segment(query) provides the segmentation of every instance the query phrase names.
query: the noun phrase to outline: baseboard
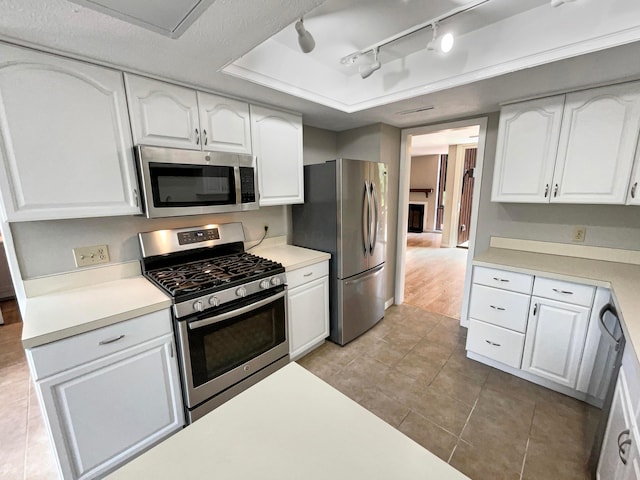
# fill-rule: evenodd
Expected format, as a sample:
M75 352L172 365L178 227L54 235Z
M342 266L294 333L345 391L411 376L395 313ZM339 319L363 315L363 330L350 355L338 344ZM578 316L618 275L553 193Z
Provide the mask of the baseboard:
M394 297L392 297L386 301L385 304L385 310L389 308L390 306L394 305Z

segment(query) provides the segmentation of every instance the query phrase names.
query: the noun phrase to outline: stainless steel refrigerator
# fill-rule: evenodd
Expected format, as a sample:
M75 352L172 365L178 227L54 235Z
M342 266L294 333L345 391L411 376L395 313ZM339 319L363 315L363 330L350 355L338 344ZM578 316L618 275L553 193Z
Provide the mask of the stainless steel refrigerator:
M387 234L387 170L385 164L358 160L338 159L319 164L304 166L305 204L292 206L293 244L331 253L329 277L330 287L330 339L343 346L366 331L383 318L385 299L385 269Z

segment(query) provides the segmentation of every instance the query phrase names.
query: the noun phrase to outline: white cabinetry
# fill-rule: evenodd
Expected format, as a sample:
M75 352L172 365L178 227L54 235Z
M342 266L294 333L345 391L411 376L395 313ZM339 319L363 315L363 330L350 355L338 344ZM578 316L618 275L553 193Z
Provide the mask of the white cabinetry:
M313 265L287 272L288 295L288 325L290 356L293 361L299 358L324 342L329 334L329 303L328 260Z
M139 144L210 151L225 151L237 153L251 153L249 105L244 102L234 100L147 78L129 74L125 74L130 113L135 144Z
M602 371L593 368L599 345L598 310L609 301L610 293L607 289L597 289L591 286L475 265L470 298L469 325L466 348L470 357L553 389L585 399L589 398L595 404L602 403L602 396L597 388ZM594 307L594 296L598 303Z
M181 395L170 316L168 311L161 311L56 342L28 350L27 354L45 419L51 436L60 471L64 479L86 479L99 477L116 468L132 457L178 430L184 425Z
M501 112L492 200L502 202L616 204L623 204L627 201L630 174L633 166L640 125L640 83L635 82L592 89L506 106Z
M628 205L640 205L640 144L638 149L637 147L634 170L630 180L627 202Z
M542 298L533 296L532 301L531 313L529 317L522 365L522 369L570 388L575 388L589 320L590 308Z
M16 47L0 45L0 130L2 138L2 154L0 184L6 216L11 221L35 220L140 214L132 146L122 74L113 70Z
M640 479L640 452L638 446L639 437L637 420L634 413L638 404L638 399L634 397L633 392L628 382L637 382L637 380L625 374L625 364L623 363L617 382L614 396L604 437L596 475L597 480L635 480Z
M303 164L303 133L301 116L291 114L252 105L251 110L253 152L257 158L259 179L260 201L261 206L304 203Z
M507 106L501 109L492 197L492 201L511 202L548 203L558 145L564 100L564 96L555 96Z

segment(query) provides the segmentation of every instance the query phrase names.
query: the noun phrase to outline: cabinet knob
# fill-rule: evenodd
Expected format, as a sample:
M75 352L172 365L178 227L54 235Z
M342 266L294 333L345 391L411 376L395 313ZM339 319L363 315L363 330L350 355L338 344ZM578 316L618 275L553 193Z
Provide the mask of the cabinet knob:
M547 198L549 191L549 184L546 184L545 188L544 197L545 198Z
M555 184L554 189L554 198L557 197L558 190L559 188L558 184Z

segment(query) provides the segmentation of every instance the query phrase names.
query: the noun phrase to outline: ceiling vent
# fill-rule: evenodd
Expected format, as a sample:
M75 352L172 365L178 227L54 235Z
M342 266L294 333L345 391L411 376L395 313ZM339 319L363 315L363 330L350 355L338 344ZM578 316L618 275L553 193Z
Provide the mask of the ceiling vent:
M215 0L134 0L71 0L72 2L99 12L153 31L175 39L182 35L188 28Z

